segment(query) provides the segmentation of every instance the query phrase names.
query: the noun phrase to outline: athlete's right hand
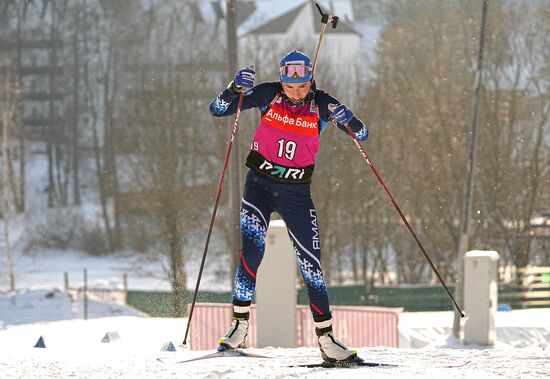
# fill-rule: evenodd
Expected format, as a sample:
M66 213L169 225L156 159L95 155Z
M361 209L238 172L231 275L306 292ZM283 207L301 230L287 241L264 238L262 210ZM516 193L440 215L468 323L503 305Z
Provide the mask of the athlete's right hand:
M235 76L234 83L235 87L239 90L251 90L254 86L255 74L254 65L249 67L240 69Z

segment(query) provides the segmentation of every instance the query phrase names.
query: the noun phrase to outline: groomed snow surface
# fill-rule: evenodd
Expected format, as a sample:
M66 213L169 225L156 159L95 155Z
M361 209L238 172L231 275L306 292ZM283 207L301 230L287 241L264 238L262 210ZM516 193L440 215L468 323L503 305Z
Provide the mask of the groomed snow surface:
M114 304L90 302L88 307L90 320L82 320L82 303L71 301L69 295L58 290L23 290L16 295L0 295L0 378L188 378L357 378L361 377L378 378L550 378L550 309L501 312L497 314L498 342L494 348L466 347L449 337L449 328L453 317L451 312L403 313L400 319L400 332L403 343L425 347L419 348L358 347L359 355L368 360L402 365L398 367L322 369L290 368L289 365L321 361L319 351L314 348L285 349L274 348L250 349L255 353L272 357L268 359L246 358L219 358L179 364L173 362L199 356L208 352L185 350L179 346L185 333L186 319L149 318L133 309ZM162 345L173 341L177 352L161 352ZM120 338L107 342L101 342L104 336L115 331ZM461 368L447 368L443 366L463 363L467 361L471 362ZM46 348L33 347L42 335ZM158 362L158 357L165 357L166 363Z

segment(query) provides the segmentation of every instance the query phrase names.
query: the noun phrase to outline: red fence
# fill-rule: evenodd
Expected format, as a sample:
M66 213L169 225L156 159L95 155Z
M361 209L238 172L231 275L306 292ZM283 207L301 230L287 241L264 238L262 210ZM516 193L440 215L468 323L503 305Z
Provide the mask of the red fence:
M358 306L332 306L332 310L334 318L333 326L336 337L350 346L357 347L366 347L379 346L398 347L398 319L402 308L389 308ZM190 331L190 345L192 350L200 350L215 349L218 345L218 341L225 333L230 324L232 315L232 307L228 304L197 303L195 308ZM308 306L297 306L296 312L297 342L297 347L318 347L317 340L314 331L314 325ZM256 308L252 305L250 313L250 326L247 341L247 347L256 347Z

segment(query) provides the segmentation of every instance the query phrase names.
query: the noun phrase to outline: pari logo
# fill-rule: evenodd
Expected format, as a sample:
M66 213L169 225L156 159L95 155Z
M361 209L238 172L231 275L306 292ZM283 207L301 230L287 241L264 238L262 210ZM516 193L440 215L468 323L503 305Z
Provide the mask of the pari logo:
M280 178L289 179L294 179L298 180L303 178L305 171L304 169L294 168L288 168L281 166L272 164L265 159L264 162L258 167L262 170L268 171L272 176L276 176Z
M313 249L320 250L320 243L318 226L317 222L317 218L315 209L310 209L310 213L313 236L312 239L312 243Z

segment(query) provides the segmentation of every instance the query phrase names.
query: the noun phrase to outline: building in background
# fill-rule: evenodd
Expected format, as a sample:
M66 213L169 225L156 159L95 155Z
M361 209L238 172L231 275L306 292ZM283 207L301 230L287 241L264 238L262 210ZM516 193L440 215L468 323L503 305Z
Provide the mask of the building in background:
M27 138L34 141L46 141L54 131L66 128L63 124L69 122L72 103L67 94L74 94L73 60L71 44L75 26L69 22L71 14L62 15L62 11L78 5L65 1L34 0L30 1L6 1L0 9L0 54L12 58L12 66L20 79L23 96L21 107L21 118ZM265 76L265 80L276 80L278 59L292 48L301 49L313 58L321 26L319 13L312 0L291 0L265 1L237 1L237 17L239 45L239 64L256 63L260 76ZM338 65L345 63L346 75L354 73L354 63L359 52L361 36L354 26L355 1L318 1L324 9L339 16L340 20L337 29L327 27L319 62L319 69L324 70L327 65L338 70ZM222 0L200 1L189 1L179 5L183 12L193 16L186 19L194 30L200 30L199 25L206 24L210 29L217 30L220 39L225 39L226 2ZM115 6L109 2L98 1L96 5L101 7L100 17L123 17L116 15L129 7L136 11L136 5L120 4ZM143 10L152 9L156 1L142 1ZM212 62L217 71L223 71L225 62ZM89 70L97 69L98 61L90 62ZM45 152L44 145L35 144L35 150ZM80 109L84 124L87 117L85 109ZM156 22L166 15L156 14ZM128 82L120 82L126 91ZM93 1L86 6L93 6Z
M60 38L51 32L50 26L53 21L50 1L28 1L14 2L6 1L0 10L0 56L9 59L12 72L17 76L23 95L19 110L25 139L35 141L45 141L49 132L62 122L62 114L64 95L63 91L59 84L59 79L63 72L63 65L58 58L62 51L62 43ZM39 151L43 151L44 147L40 145L30 145L37 146Z
M255 61L261 74L275 79L278 68L278 60L287 52L294 49L301 50L314 59L317 44L322 26L320 14L314 1L278 1L276 2L258 2L255 11L242 21L238 28L240 59L242 65L247 61ZM343 67L347 77L356 78L355 64L360 54L361 34L354 28L354 12L352 1L320 2L324 11L339 16L339 23L334 30L329 23L325 31L317 68L322 71L329 69L333 72L341 72Z

